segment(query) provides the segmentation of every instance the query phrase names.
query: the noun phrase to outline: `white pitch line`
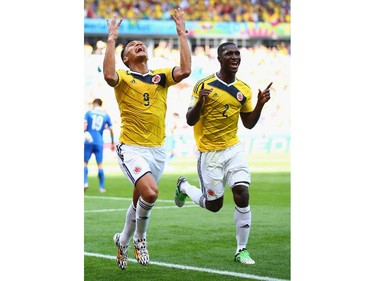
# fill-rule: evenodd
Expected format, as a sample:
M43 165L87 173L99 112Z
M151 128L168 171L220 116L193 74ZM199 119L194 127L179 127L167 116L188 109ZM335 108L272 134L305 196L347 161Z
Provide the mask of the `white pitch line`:
M109 212L124 211L128 209L126 208L121 208L117 209L109 209L91 210L85 210L84 213L92 213ZM165 209L178 208L175 206L156 206L152 208L152 210L157 209ZM185 205L184 208L187 207L198 207L198 205L194 205L196 204L192 205Z
M262 276L257 276L257 275L225 271L217 270L206 268L204 268L189 266L175 264L171 264L162 262L150 261L150 264L172 268L175 268L185 270L189 270L209 273L237 277L251 279L266 281L289 281L289 280L274 278ZM96 257L115 260L117 258L114 256L112 256L95 253L84 252L84 255L87 256ZM133 262L138 262L134 259L128 257L128 261Z

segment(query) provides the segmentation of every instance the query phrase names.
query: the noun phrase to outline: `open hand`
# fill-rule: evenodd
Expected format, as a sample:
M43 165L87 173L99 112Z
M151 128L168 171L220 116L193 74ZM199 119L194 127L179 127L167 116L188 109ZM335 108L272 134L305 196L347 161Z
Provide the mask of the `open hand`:
M178 35L181 35L187 33L187 31L185 27L185 16L184 11L181 10L181 8L177 8L172 16L173 20L175 21L176 27L176 28Z
M118 31L119 27L121 24L123 19L121 17L117 24L117 14L114 14L114 15L111 21L108 19L106 19L109 34L108 39L109 40L111 39L116 40L118 36Z

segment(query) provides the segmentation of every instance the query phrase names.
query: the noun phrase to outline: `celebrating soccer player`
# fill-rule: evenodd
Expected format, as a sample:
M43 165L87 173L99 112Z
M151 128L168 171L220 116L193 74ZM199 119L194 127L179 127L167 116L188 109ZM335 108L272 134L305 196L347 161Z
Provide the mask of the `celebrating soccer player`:
M259 90L255 107L252 102L252 91L250 87L235 77L241 61L240 52L236 44L231 42L225 42L218 47L218 60L220 64L220 71L198 81L193 90L192 99L186 116L188 125L194 126L194 135L198 150L197 158L199 162L197 166L200 184L200 189L189 184L186 178L182 176L178 178L175 198L175 202L178 207L183 207L186 197L190 197L195 203L212 212L218 212L223 205L224 189L227 183L232 191L235 204L234 218L236 226L237 247L234 260L243 264L254 264L255 262L250 256L247 246L251 224L251 211L249 203L250 170L241 144L237 135L239 116L245 128L251 129L258 123L263 107L270 99L271 82L264 91Z
M165 131L166 102L168 87L174 85L190 75L191 71L191 56L186 36L184 12L178 8L172 16L175 23L180 45L180 65L172 68L162 68L151 71L148 67L148 56L147 49L144 43L136 40L128 42L124 47L121 53L121 59L129 70L121 69L115 70L115 44L119 33L118 29L122 21L115 14L112 20L107 20L109 34L103 66L105 80L114 90L121 117L121 132L117 152L120 167L126 177L133 185L133 201L128 208L124 227L121 233L116 233L113 239L118 249L117 258L118 265L122 270L127 268L129 242L133 235L135 257L141 265L147 265L149 261L149 254L147 248L146 235L151 212L158 195L158 184L163 171L166 159L166 152L164 147Z

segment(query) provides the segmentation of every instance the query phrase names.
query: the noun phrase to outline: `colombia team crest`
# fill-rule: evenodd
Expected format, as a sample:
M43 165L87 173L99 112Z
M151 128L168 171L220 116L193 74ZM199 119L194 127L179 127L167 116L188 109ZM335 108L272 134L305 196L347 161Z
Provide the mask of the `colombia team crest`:
M242 93L240 91L239 93L238 91L237 96L238 101L242 101L244 97Z
M134 170L135 174L136 174L140 173L142 169L140 168L142 167L135 167Z
M156 75L152 78L152 82L156 84L160 82L161 78L160 75L156 74L158 75Z

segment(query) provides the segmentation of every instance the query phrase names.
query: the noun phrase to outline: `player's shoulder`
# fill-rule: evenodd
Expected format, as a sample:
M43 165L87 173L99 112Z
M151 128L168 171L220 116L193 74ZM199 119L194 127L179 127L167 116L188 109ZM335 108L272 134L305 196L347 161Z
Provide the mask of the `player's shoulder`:
M205 77L197 81L194 87L193 92L197 92L202 86L204 84L210 83L212 81L216 79L216 76L213 74L210 75Z
M250 86L245 82L240 79L236 78L236 80L234 86L244 94L247 96L252 94L252 90Z
M152 75L161 74L171 73L173 70L173 68L169 67L165 67L167 68L160 68L152 70L150 70L150 74Z
M249 88L250 90L251 88L247 83L240 79L236 78L235 84L238 85Z
M132 76L132 72L128 69L118 69L116 70L118 74L122 79L127 79L125 78L130 77Z

